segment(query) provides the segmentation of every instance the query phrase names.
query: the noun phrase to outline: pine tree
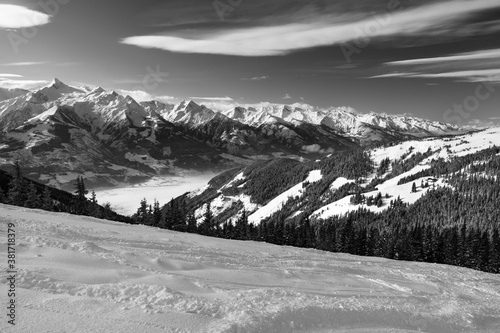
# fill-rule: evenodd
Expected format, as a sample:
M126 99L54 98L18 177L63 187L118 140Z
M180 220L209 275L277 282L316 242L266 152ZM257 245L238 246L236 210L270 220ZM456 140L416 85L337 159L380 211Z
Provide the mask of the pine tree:
M148 211L148 205L147 200L148 199L144 198L140 201L140 206L137 211L136 216L136 220L138 224L147 224L149 218Z
M77 214L87 214L88 212L87 202L88 202L86 196L88 193L88 191L85 186L84 180L82 176L78 176L76 180L74 185L76 197L75 200L75 210Z
M103 206L102 212L102 216L100 216L104 219L108 219L112 218L113 214L113 212L111 208L111 204L110 202L106 202Z
M240 217L236 222L236 232L238 239L247 239L248 227L248 219L247 214L245 209L244 208Z
M194 213L190 213L189 215L188 213L187 220L188 232L195 233L197 230L197 223L196 219L194 215Z
M0 203L4 203L6 200L3 188L0 185Z
M98 202L95 191L93 189L91 193L90 206L90 215L94 217L101 218L101 213L100 208L98 204Z
M201 227L202 234L209 235L211 235L214 228L213 214L211 210L211 206L209 202L206 205L206 209Z
M383 201L381 192L378 192L378 193L374 200L377 207L381 207L383 205Z
M46 185L45 187L42 195L41 204L41 208L44 210L49 211L53 211L53 202L51 197L51 193L48 187Z
M28 186L28 189L27 198L24 204L25 207L30 208L38 208L41 206L40 197L37 192L36 185L35 187L34 183L30 182Z
M163 224L162 219L162 214L160 206L160 204L155 197L153 207L153 220L152 225L156 227L158 227L162 225Z
M169 203L166 207L164 222L164 227L167 229L173 229L173 227L175 223L176 216L176 212L177 208L176 207L176 203L173 198L172 198Z
M494 228L492 235L492 240L490 250L490 260L491 272L496 273L500 273L500 236L498 228Z
M24 178L23 178L19 160L16 160L14 164L15 172L14 177L9 183L8 188L8 192L7 203L13 205L20 206L24 206L24 204L27 199L27 184Z
M96 198L96 194L94 190L92 190L91 197L91 199L90 200L93 205L97 205L98 203L97 199Z
M417 191L417 188L415 182L413 182L412 188L411 192L414 193L418 192Z

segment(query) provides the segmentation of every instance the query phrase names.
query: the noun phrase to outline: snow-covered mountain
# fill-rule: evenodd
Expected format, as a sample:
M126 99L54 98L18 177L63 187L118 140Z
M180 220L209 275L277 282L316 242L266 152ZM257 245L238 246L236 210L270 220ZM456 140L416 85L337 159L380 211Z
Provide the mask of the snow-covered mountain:
M442 187L452 187L447 180L452 174L446 173L436 176L446 163L462 163L462 169L467 170L480 163L500 163L500 149L495 157L498 161L473 154L500 146L500 127L490 129L444 138L426 138L406 141L368 150L364 155L360 152L348 157L347 153L326 156L313 162L302 162L285 159L280 159L231 170L215 178L205 187L178 198L189 206L197 218L202 219L209 203L212 212L219 222L236 221L244 211L251 223L257 225L275 216L290 219L307 217L313 221L322 220L363 209L378 213L385 211L390 207L390 202L397 199L406 204L412 204L424 196L433 188ZM479 177L483 176L492 181L497 181L498 177L495 170L489 173L473 173ZM367 204L366 197L376 197L379 193L383 196L379 204ZM358 192L362 194L363 200L353 203L352 199ZM417 191L412 191L412 183L417 183ZM422 186L430 181L430 187Z
M213 110L192 101L184 101L174 105L158 101L138 102L131 97L101 88L72 87L55 78L49 85L34 91L2 91L9 99L0 100L0 166L10 164L13 158L22 158L29 174L37 180L59 186L74 179L78 173L87 172L86 176L95 184L108 185L142 179L152 175L173 174L196 170L221 170L240 164L250 164L253 160L284 156L300 159L315 159L332 152L356 149L363 145L384 143L419 137L424 137L454 133L457 129L450 125L409 117L357 113L350 108L318 109L304 104L284 105L269 104L253 107L238 107L227 110Z
M0 323L0 331L29 333L58 331L65 332L119 332L123 333L198 332L228 333L239 332L369 332L374 333L397 332L497 332L500 325L500 276L453 266L365 257L247 241L225 240L137 225L132 225L86 217L28 209L0 204L0 230L5 236L8 228L16 232L15 296L16 306L15 328L9 324L7 315ZM4 270L1 275L4 280L11 275ZM1 244L7 248L5 237Z
M218 150L195 138L186 135L183 128L167 121L150 110L142 106L129 96L123 96L113 91L109 92L101 88L89 89L71 87L56 79L49 85L43 88L0 103L0 164L9 167L14 158L19 158L22 162L26 174L33 179L59 187L69 188L78 174L84 174L88 182L94 186L108 186L123 183L128 184L147 179L154 175L179 174L192 170L221 170L236 165L232 160L222 157L223 151Z
M293 123L296 122L303 122L318 125L324 125L341 132L346 135L362 138L367 137L366 130L370 128L377 128L382 130L426 136L430 134L441 134L452 131L457 130L454 126L440 122L433 121L407 116L394 116L374 113L364 114L357 113L354 109L347 107L343 107L324 109L315 108L306 104L294 104L290 105L268 105L247 108L239 107L222 112L229 117L250 125L259 126L268 122L273 122L277 118Z

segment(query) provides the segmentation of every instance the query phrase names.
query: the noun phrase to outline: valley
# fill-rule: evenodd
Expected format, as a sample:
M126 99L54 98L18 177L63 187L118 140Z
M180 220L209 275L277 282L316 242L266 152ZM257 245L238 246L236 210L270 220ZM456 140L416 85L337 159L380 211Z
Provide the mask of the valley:
M131 215L136 213L140 200L146 198L149 203L153 203L154 199L159 200L161 205L166 204L172 199L199 188L206 186L211 179L217 175L211 173L202 175L186 175L182 177L156 177L146 182L131 186L106 188L99 188L95 190L99 202L102 203L110 202L112 210L124 215Z

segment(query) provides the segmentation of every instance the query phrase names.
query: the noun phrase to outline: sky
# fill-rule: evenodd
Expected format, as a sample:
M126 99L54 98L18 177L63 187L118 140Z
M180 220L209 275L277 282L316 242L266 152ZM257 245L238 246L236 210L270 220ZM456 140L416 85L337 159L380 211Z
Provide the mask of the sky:
M0 0L0 87L31 89L46 84L56 77L66 83L75 85L84 84L125 91L139 99L156 98L173 102L192 98L209 106L261 103L304 103L318 107L349 106L362 113L411 114L415 116L458 124L473 121L498 121L500 114L500 1L496 0L256 0L105 0Z

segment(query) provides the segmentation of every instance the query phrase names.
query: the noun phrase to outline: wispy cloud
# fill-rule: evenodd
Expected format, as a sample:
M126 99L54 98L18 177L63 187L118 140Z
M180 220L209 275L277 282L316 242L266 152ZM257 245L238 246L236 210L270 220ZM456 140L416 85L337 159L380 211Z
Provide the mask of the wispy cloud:
M246 78L241 78L241 80L250 81L258 81L265 80L270 78L270 76L256 76L258 77Z
M413 77L411 78L448 78L460 81L482 82L486 81L493 82L500 82L500 49L490 49L435 57L413 59L394 61L385 63L392 72L373 76L369 78Z
M0 78L0 87L11 89L19 88L20 89L24 89L28 90L35 89L48 85L51 81L43 80L24 80L10 79Z
M5 4L0 4L0 29L18 29L31 27L44 25L50 22L50 16L44 13L32 10L22 6Z
M409 75L413 77L426 78L467 78L471 80L479 80L483 79L488 81L492 80L497 81L500 77L500 69L487 69L483 70L468 70L448 72L438 73L417 73Z
M402 72L382 74L369 77L370 78L394 78L398 77L415 78L440 79L438 78L459 79L472 82L500 82L500 69L486 69L482 70L469 70L442 72L437 73L407 72Z
M227 97L189 97L190 99L194 100L198 100L215 101L229 101L227 102L235 101L231 98L226 96Z
M47 64L47 62L12 62L14 63L10 63L0 64L0 66L31 66Z
M286 93L285 96L282 97L282 99L291 99L292 98L290 94Z
M22 75L14 74L0 74L0 78L19 78L23 77Z
M388 65L399 65L397 66L406 65L417 65L424 64L443 63L447 63L453 61L466 61L477 60L492 59L496 59L500 58L500 49L492 49L488 50L482 50L478 51L438 57L424 58L411 59L407 60L394 61L386 63Z
M176 98L171 96L163 96L155 95L139 90L115 90L120 94L121 94L125 96L128 95L138 102L156 100L164 102L168 102L171 101L176 100Z
M450 28L479 11L500 7L500 2L496 0L475 0L471 1L447 1L422 5L415 8L397 10L393 12L375 15L362 19L355 17L340 23L331 16L316 17L308 21L270 26L262 26L224 30L201 31L197 34L190 33L189 38L180 34L137 36L130 37L123 39L120 43L146 48L157 48L173 52L188 53L218 54L240 56L273 56L284 55L298 50L344 43L359 39L359 31L365 31L367 27L375 26L379 29L374 37L397 36L413 36L443 34L447 34L451 37L459 32Z
M409 77L416 73L398 72L391 72L393 73L388 73L377 75L371 76L366 78L372 79L385 78L406 77Z

